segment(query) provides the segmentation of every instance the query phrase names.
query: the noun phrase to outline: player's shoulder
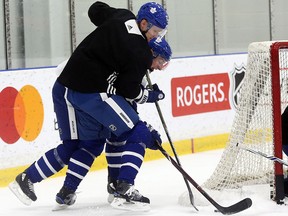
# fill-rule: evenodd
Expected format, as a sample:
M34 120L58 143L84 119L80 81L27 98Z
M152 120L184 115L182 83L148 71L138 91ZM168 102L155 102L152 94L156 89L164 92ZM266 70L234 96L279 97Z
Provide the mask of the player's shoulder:
M136 20L136 17L132 14L133 15L129 14L132 12L128 11L128 14L125 16L119 15L115 16L105 23L108 25L106 27L111 30L114 31L117 36L118 37L123 39L124 41L127 40L131 42L133 42L129 40L141 40L145 39L145 38L140 30ZM135 37L136 35L136 39Z
M102 2L95 2L95 3L91 5L88 11L88 15L90 19L90 20L95 26L99 26L107 22L107 21L113 23L121 22L125 22L125 20L134 19L136 19L135 15L129 10L128 9L124 9L111 7L107 4Z
M137 20L136 19L136 17L130 10L126 9L117 9L115 12L114 17L117 19L122 19L123 21L133 19Z
M110 18L107 23L109 23L113 25L121 27L125 27L125 23L127 23L127 21L135 23L137 26L136 18L134 14L130 11L125 9L117 9Z

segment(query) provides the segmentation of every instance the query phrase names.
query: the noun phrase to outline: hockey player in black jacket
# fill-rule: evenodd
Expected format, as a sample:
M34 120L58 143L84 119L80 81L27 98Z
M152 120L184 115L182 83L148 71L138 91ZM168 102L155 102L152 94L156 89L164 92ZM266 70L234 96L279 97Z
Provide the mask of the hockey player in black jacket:
M151 68L152 60L151 50L147 42L163 33L167 25L167 15L160 5L151 3L145 4L138 14L138 25L135 19L135 15L128 10L112 8L103 3L96 2L90 8L88 12L91 20L98 27L82 41L73 53L58 80L63 85L72 90L83 93L87 93L104 92L110 94L120 95L129 99L136 99L141 103L147 102L148 97L143 96L157 97L157 94L148 95L139 85L147 69ZM143 17L149 17L144 20L139 20Z
M95 158L101 154L106 139L111 137L111 133L121 141L125 141L125 152L133 152L133 156L138 154L140 158L144 156L145 148L155 148L155 141L161 143L161 138L157 131L148 129L145 123L140 120L137 113L128 101L133 101L138 103L153 102L164 99L164 94L158 87L153 90L143 88L141 82L147 70L160 69L166 64L159 55L154 59L148 43L152 38L161 37L165 33L168 22L167 14L160 4L152 2L144 4L140 9L136 18L129 10L113 8L102 2L96 2L89 8L88 15L97 28L83 40L72 54L62 72L55 83L52 91L54 107L59 127L60 138L64 143L46 152L44 156L31 165L26 171L18 175L10 187L15 194L26 204L31 204L31 200L35 201L37 198L34 192L33 183L39 182L57 172L68 164L68 168L63 187L56 196L56 202L63 207L74 204L76 196L75 192L79 184L89 170ZM116 187L115 194L125 202L141 203L148 206L150 201L134 189L134 180L143 161L128 155L122 158L122 177L118 179ZM27 197L17 194L21 190Z

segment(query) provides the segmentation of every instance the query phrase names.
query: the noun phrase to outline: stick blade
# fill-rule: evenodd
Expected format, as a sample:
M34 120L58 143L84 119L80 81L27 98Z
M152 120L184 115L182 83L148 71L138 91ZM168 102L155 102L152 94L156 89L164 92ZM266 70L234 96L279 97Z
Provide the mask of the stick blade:
M217 208L222 214L226 215L230 215L238 213L251 207L252 205L252 200L250 198L246 198L237 203L231 206L227 207L218 206L218 208Z
M191 189L189 188L191 190L188 191L189 195L190 202L192 206L193 206L196 211L199 211L195 204L194 197L194 196ZM184 177L185 181L186 181L186 180Z

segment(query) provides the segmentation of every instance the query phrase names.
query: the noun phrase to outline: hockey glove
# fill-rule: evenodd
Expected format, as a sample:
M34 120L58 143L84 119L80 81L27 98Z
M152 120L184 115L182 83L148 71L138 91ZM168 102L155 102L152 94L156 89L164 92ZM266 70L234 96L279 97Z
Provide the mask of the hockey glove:
M151 141L150 143L146 145L149 149L156 150L158 150L158 145L161 145L162 143L161 136L151 125L146 122L144 122L146 125L151 134Z
M165 97L165 93L164 95L163 91L160 90L157 84L155 84L152 86L153 90L149 92L151 93L149 94L147 102L155 102L161 100L163 100Z
M142 90L142 94L140 99L134 101L141 104L144 103L153 103L157 101L162 100L165 98L165 94L159 88L157 84L154 84L152 89L143 88Z

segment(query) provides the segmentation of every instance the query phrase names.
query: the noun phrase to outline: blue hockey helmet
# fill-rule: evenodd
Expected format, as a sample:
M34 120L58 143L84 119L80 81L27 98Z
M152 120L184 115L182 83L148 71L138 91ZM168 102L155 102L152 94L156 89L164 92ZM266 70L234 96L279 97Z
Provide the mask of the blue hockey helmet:
M140 21L144 19L146 20L151 24L156 26L162 29L166 29L168 24L168 19L169 19L168 15L163 7L159 4L155 2L148 2L141 6L141 7L138 12L137 17L137 22L142 22Z
M153 52L153 56L155 57L160 56L167 62L171 61L172 51L169 45L165 39L163 38L157 37L159 38L155 38L149 41L149 43L148 43Z

